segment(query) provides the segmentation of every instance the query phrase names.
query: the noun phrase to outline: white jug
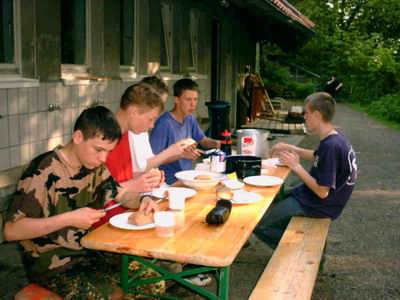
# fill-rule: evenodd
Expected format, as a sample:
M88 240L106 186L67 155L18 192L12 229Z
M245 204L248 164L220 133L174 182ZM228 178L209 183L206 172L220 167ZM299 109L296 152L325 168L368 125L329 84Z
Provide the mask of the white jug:
M261 129L239 129L241 130L237 130L237 148L238 154L243 154L242 151L242 138L246 136L254 136L256 137L255 142L256 140L256 148L255 155L262 158L266 158L269 157L269 145L268 141L269 131Z

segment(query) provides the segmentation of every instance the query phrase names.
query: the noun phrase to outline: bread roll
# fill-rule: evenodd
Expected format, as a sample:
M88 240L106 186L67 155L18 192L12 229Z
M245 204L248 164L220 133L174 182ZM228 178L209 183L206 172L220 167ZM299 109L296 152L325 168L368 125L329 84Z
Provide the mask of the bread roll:
M146 215L145 215L144 211L139 211L131 214L128 218L128 223L134 225L139 226L149 224L154 222L154 214L155 213L151 212Z
M193 178L196 180L212 180L212 177L211 176L206 174L201 174L203 175L198 175Z
M181 145L185 148L191 147L195 147L196 145L196 141L191 138L186 138L188 139L185 139L181 141Z

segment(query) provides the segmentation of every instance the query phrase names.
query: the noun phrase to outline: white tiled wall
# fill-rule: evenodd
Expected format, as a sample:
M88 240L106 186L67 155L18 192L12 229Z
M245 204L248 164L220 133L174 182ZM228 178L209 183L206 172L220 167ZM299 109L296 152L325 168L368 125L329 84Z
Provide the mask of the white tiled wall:
M120 81L109 81L101 84L65 86L60 82L41 83L38 88L0 89L0 171L27 163L38 155L53 148L59 144L66 144L70 141L73 125L80 112L96 100L104 101L104 105L115 111L118 107L122 91ZM48 104L59 105L61 110L48 111Z
M103 101L105 105L114 112L118 109L121 95L132 83L123 83L119 80L112 80L101 84L85 85L73 85L67 86L60 82L54 82L42 83L36 88L0 89L0 171L27 163L38 155L53 148L59 144L65 144L70 141L73 125L79 114L96 100ZM200 117L207 117L207 108L203 103L209 100L205 92L201 92L196 115ZM207 90L207 80L198 80L201 91ZM173 99L171 95L166 104L166 109L170 110L173 106ZM60 110L47 111L50 104L59 106ZM167 81L170 88L171 94L174 81Z

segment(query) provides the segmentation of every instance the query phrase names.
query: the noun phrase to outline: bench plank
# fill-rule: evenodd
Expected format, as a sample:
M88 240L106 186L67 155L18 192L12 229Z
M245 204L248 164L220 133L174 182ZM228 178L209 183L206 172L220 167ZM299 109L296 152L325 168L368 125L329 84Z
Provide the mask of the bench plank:
M331 220L326 218L315 218L293 217L290 222L280 242L258 282L249 299L253 300L266 299L310 299L312 294L320 263Z

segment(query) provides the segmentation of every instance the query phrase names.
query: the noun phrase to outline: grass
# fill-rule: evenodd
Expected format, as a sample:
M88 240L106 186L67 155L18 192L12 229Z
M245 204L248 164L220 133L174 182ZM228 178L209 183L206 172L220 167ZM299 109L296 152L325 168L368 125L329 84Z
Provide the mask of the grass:
M381 123L388 127L396 130L400 130L400 124L395 122L389 121L381 117L374 116L368 113L365 108L360 103L356 102L351 102L350 105L355 109L368 115L373 119L380 122Z

